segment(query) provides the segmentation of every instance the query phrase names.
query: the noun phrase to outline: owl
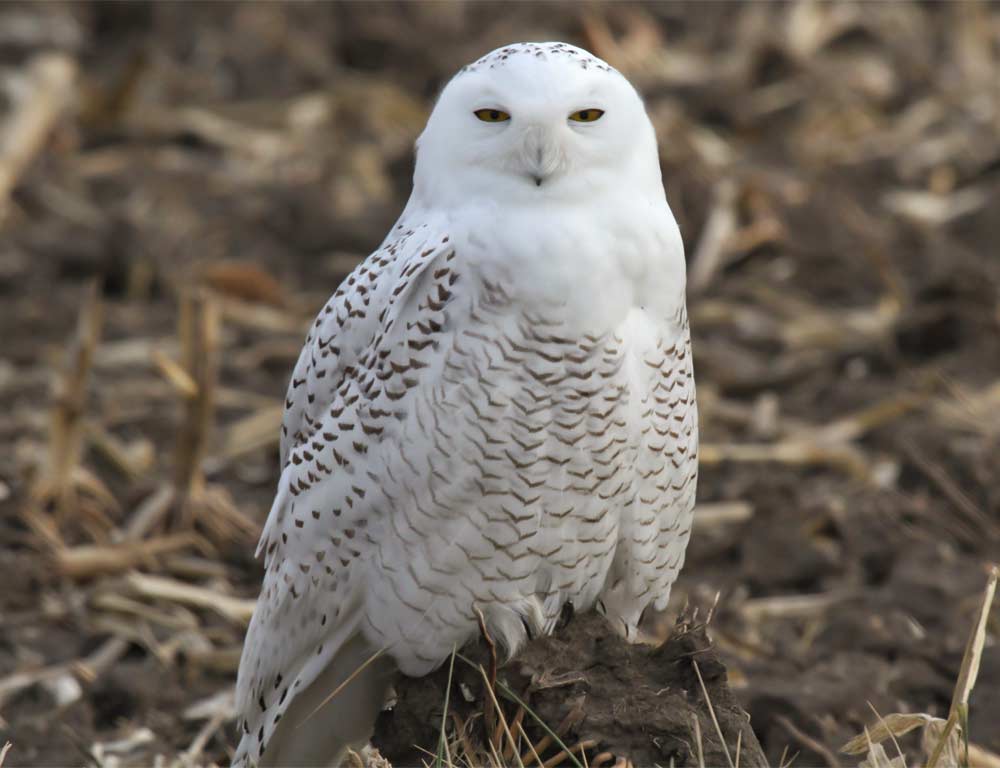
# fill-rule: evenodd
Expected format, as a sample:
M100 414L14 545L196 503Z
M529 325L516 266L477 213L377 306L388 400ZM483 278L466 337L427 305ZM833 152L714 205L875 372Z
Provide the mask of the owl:
M267 571L242 654L237 685L238 765L333 765L349 746L366 742L394 674L425 675L478 633L480 611L491 635L510 656L530 637L551 632L565 607L603 612L611 630L633 639L645 608L663 609L683 562L692 522L697 476L697 414L686 304L684 247L662 185L655 132L638 93L620 73L583 49L559 42L512 44L461 69L443 90L418 141L412 196L385 240L338 288L312 325L289 385L281 434L279 486L258 547Z

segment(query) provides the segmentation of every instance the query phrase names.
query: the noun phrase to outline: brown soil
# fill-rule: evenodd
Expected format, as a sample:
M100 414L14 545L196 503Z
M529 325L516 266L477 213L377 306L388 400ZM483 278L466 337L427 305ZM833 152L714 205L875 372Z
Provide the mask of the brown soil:
M548 731L540 723L558 732L564 746L554 745L538 755L546 762L558 752L589 740L600 745L587 750L592 761L602 753L628 757L635 766L660 765L725 765L738 754L740 765L766 768L767 761L744 713L727 685L726 673L702 626L680 621L662 645L630 644L609 631L605 619L594 613L575 617L549 637L536 638L497 674L508 725L519 720L535 744L541 745ZM439 739L442 707L450 678L452 684L448 710L470 724L470 743L484 740L475 727L485 719L483 675L491 663L484 642L466 650L453 667L450 663L427 678L401 680L395 687L394 707L381 716L371 741L393 765L420 765L423 755L413 744L434 747ZM517 717L522 704L534 714ZM461 694L469 692L471 703Z
M172 473L183 413L179 393L151 362L152 349L177 360L178 301L194 286L209 285L221 310L220 377L204 469L217 507L263 522L277 476L274 418L308 322L350 267L379 242L406 200L413 145L437 89L458 66L505 41L558 38L587 46L629 75L644 94L660 138L664 184L688 246L693 331L703 435L699 496L701 508L670 617L650 617L650 630L668 627L685 601L706 610L719 599L708 633L769 760L799 751L798 766L828 762L809 740L834 750L883 712L946 713L988 564L1000 560L1000 146L998 5L899 3L881 5L825 4L500 5L488 4L6 4L0 7L0 67L19 87L0 94L0 129L31 105L51 97L60 108L14 186L0 225L0 736L13 742L7 765L79 765L112 754L126 765L150 765L158 753L172 759L206 733L198 761L225 763L235 741L231 722L185 710L232 686L243 630L239 616L145 592L127 571L70 573L57 566L58 550L23 513L46 468L53 372L62 368L90 280L97 279L104 304L103 328L86 392L83 465L117 503L89 528L71 514L57 529L67 547L114 540ZM133 569L238 598L254 598L261 576L251 532L203 518L196 544L136 562ZM988 644L969 716L972 741L1000 753L1000 655ZM35 67L47 51L78 68L69 98L46 90ZM109 647L113 664L70 667L59 683L13 686L11 676L76 662ZM162 537L170 520L145 536Z

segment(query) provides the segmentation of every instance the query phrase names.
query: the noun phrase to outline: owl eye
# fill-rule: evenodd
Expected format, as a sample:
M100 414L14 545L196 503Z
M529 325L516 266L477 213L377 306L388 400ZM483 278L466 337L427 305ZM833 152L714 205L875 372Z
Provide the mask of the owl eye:
M604 114L604 110L593 108L586 109L580 110L569 115L569 119L576 122L594 122L601 118Z
M479 109L474 112L475 116L481 121L494 123L503 122L510 120L510 114L504 111L497 109Z

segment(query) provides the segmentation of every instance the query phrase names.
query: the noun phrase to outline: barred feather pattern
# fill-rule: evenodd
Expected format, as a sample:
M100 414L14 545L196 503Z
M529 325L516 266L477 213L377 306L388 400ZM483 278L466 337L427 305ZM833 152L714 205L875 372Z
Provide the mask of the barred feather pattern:
M290 384L282 433L283 471L277 496L260 543L267 573L241 661L237 700L242 737L235 763L259 759L290 701L324 669L341 645L357 633L388 654L405 674L424 675L477 633L477 609L483 611L492 635L512 654L527 637L552 630L566 602L581 611L596 605L624 635L632 635L646 606L664 607L681 565L691 526L697 475L697 413L686 311L657 320L635 307L620 326L581 333L567 321L558 302L540 309L521 305L501 271L489 275L464 261L440 226L401 227L349 277L321 312L309 336Z

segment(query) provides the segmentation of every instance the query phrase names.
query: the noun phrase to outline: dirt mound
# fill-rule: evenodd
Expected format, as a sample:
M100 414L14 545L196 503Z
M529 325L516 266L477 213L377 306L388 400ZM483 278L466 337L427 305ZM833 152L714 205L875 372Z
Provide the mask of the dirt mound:
M598 614L592 613L574 618L552 636L535 639L499 671L500 694L510 690L534 715L516 715L520 705L506 699L507 718L521 723L534 744L540 743L553 728L567 748L586 743L589 763L605 752L629 759L634 765L727 765L739 753L739 764L756 768L768 765L748 718L727 685L725 667L711 647L704 626L677 625L668 640L658 646L625 643ZM470 661L458 660L453 670L447 665L426 679L400 679L396 686L396 704L380 718L372 743L395 765L419 765L427 750L434 750L438 743L448 682L451 675L449 728L456 722L471 723L473 735L482 735L482 714L485 710L483 669L490 667L484 642L462 653ZM527 741L519 738L519 754L531 753ZM563 747L549 746L548 758L560 752Z

